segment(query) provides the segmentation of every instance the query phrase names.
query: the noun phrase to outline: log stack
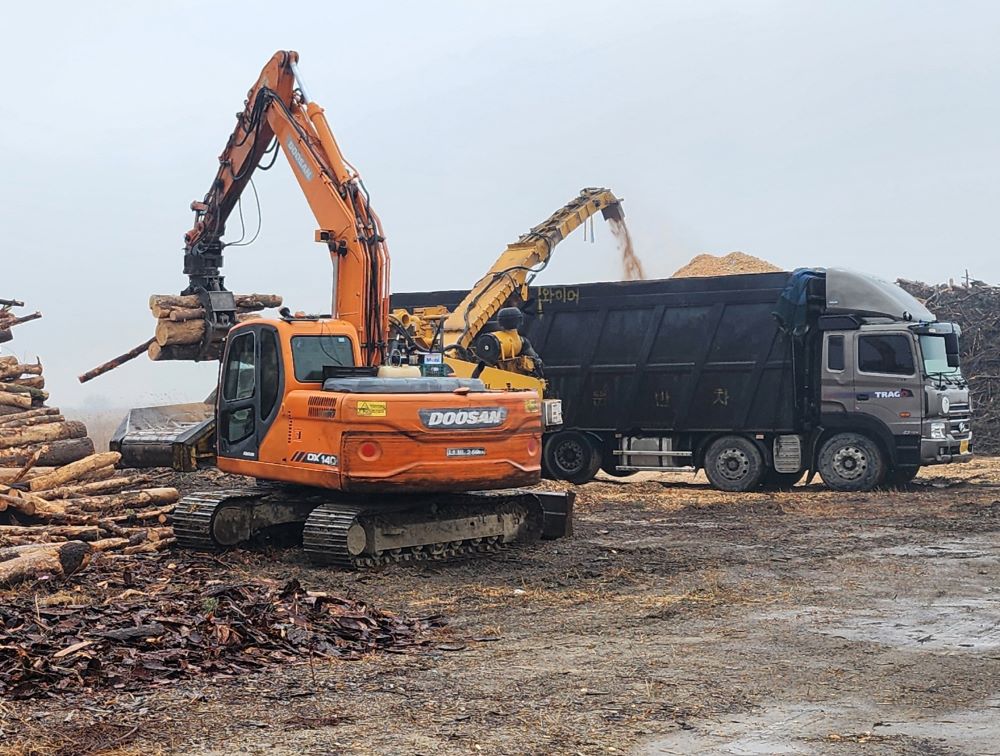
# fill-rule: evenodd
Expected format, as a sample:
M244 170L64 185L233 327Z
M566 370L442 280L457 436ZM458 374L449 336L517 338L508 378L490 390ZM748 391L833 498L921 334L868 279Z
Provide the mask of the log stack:
M63 465L93 454L95 450L84 423L65 419L58 408L45 406L49 395L44 389L45 381L41 362L21 363L15 356L0 356L0 467L20 466L33 459L35 463L45 466Z
M206 312L196 295L152 295L149 301L150 310L156 319L155 333L153 337L122 354L103 363L77 377L81 383L88 382L144 354L154 361L219 359L225 342L224 335L209 343L207 351L202 348L206 330ZM265 294L236 294L235 298L237 323L258 317L261 310L282 306L282 299L279 295Z
M200 353L206 330L205 318L206 313L196 295L152 295L149 300L150 310L157 320L154 339L148 346L147 355L154 361L181 359L196 359ZM238 323L258 317L261 310L278 307L283 303L281 296L266 294L239 294L235 296L237 312L236 319ZM221 351L224 340L220 339L209 346L216 347L210 354L216 357Z
M116 451L92 454L69 464L54 468L34 468L32 459L20 467L0 470L0 588L46 576L65 577L84 568L95 553L125 556L163 551L175 542L168 521L179 494L175 488L152 486L153 476L115 470L121 456Z

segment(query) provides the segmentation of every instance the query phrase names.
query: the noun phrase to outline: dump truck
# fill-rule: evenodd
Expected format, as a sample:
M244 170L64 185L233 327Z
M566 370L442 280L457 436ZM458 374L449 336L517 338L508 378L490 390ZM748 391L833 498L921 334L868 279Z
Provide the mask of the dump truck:
M938 321L924 305L892 283L861 273L834 268L745 275L531 287L521 307L525 315L521 330L539 356L550 396L562 401L563 426L543 439L543 466L547 476L582 484L602 469L615 476L642 471L704 471L713 486L724 491L750 491L764 486L787 487L816 472L833 490L858 491L912 480L921 466L966 461L972 457L972 407L959 362L960 326ZM467 291L394 293L393 309L458 305Z

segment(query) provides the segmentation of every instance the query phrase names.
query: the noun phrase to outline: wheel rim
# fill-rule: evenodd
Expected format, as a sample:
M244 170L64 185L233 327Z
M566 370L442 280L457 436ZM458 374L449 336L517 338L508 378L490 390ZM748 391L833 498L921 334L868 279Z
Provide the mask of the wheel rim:
M566 473L572 474L582 469L585 452L583 445L574 440L570 440L560 443L556 450L555 458L560 470Z
M848 445L838 449L833 457L832 464L835 473L844 480L854 481L860 479L866 474L869 464L868 456L862 448L852 445Z
M725 449L718 455L715 465L716 470L720 476L726 480L735 482L745 479L749 472L751 465L750 457L741 449L735 447Z

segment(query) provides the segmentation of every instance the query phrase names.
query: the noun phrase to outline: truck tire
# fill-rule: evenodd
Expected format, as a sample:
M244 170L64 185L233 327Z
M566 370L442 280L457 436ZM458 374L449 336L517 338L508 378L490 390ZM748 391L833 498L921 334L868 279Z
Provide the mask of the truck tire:
M782 473L777 471L772 468L768 468L763 474L760 487L766 490L777 490L782 491L791 489L804 477L805 471L790 473Z
M715 489L731 492L743 492L750 491L758 487L764 474L764 460L758 448L749 440L739 436L727 436L718 439L709 446L705 456L704 469L709 480Z
M914 479L918 473L920 468L917 466L898 466L890 470L886 476L885 481L885 485L891 487L903 486L910 483Z
M601 454L589 437L578 431L567 430L558 432L547 439L543 451L543 466L548 475L557 480L564 480L578 485L590 481L601 467Z
M829 439L821 448L818 461L819 472L825 484L831 489L841 491L869 491L879 486L886 474L886 465L883 453L877 444L865 435L854 433L840 433Z

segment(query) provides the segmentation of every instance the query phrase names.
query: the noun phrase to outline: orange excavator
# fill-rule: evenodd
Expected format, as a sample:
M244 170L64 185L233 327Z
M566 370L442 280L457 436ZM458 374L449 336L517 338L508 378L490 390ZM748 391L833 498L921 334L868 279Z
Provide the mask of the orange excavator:
M187 495L174 512L174 530L181 546L216 549L250 540L272 526L302 523L304 549L319 561L352 567L489 552L513 541L566 534L571 526L572 496L519 489L540 481L542 399L535 390L489 391L480 379L440 375L441 355L423 354L419 365L386 365L389 257L382 228L357 171L345 159L319 106L310 100L297 70L298 53L284 50L273 55L250 92L220 160L220 168L204 200L192 204L197 223L185 236L184 271L190 279L185 294L198 296L205 311L206 331L201 357L220 334L226 334L215 407L217 465L222 471L257 479L257 486ZM225 224L256 169L272 152L283 152L320 226L314 239L327 247L333 266L333 316L295 316L283 310L281 320L258 319L237 324L235 302L222 277Z

